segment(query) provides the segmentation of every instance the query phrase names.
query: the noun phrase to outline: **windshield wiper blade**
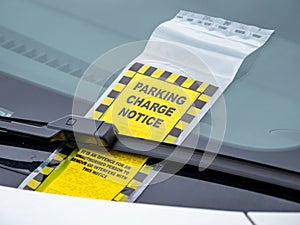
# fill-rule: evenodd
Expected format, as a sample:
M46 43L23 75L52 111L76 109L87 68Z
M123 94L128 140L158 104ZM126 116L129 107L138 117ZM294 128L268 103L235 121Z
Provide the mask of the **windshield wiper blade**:
M50 142L60 141L64 141L69 143L73 143L82 142L83 144L96 145L100 145L109 148L113 145L116 139L116 129L112 124L104 122L99 120L95 120L78 116L73 115L69 115L48 123L37 121L26 120L17 118L0 117L0 132L4 132L6 134L13 135L45 141Z
M184 163L194 167L198 167L199 163L205 152L199 149L194 149L183 146L178 146L173 144L161 143L118 134L116 128L111 124L102 121L90 119L78 116L69 115L49 123L12 118L0 117L0 130L6 134L28 138L31 140L46 141L50 142L61 141L68 143L72 143L77 147L82 144L82 147L86 145L92 148L98 149L97 145L118 151L146 156L152 158L169 161L175 163ZM294 190L300 192L300 174L295 172L267 165L218 154L214 159L207 169L250 179ZM190 159L186 162L186 155L190 155ZM209 153L206 152L206 158Z

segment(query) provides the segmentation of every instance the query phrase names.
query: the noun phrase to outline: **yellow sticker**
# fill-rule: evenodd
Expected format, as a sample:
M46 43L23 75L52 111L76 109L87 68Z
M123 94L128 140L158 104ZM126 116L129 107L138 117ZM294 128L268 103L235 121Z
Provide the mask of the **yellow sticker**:
M132 180L142 167L147 159L146 157L125 153L114 151L107 152L105 151L96 151L85 149L75 150L59 167L58 166L55 170L37 189L37 191L74 196L110 200L114 199ZM36 186L35 182L33 186Z
M97 108L91 117L95 119L100 119L107 122L112 123L116 126L120 134L151 140L162 142L174 143L181 133L188 125L209 100L209 97L213 95L217 89L217 87L157 68L139 63L135 63L112 89L108 95ZM178 124L186 124L184 127ZM123 84L124 88L120 88ZM130 76L125 75L130 73Z

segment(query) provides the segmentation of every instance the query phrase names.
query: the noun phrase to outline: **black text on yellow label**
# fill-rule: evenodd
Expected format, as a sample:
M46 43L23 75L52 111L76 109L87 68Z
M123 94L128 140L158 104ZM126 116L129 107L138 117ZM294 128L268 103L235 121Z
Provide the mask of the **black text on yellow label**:
M148 139L163 142L174 143L178 137L209 100L211 96L215 93L217 87L160 69L136 62L124 75L120 81L115 85L113 89L94 112L92 118L99 119L115 124L120 134L128 135L140 138Z

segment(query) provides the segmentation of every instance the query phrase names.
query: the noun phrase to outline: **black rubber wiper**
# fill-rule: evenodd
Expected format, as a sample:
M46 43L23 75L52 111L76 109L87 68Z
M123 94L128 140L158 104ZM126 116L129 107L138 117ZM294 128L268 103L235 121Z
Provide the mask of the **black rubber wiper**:
M200 149L194 149L186 147L146 140L117 134L115 127L111 124L101 121L75 116L67 116L52 122L47 123L10 118L0 117L0 143L6 142L1 134L1 130L4 135L13 136L11 144L19 138L24 138L28 139L32 142L36 141L49 143L56 142L65 142L69 144L78 145L101 146L123 152L137 154L160 160L167 160L176 163L183 163L185 160L185 164L194 167L198 167L200 161L205 152ZM296 172L236 158L218 154L207 169L210 170L241 177L274 185L300 192L300 174ZM186 155L191 156L186 162Z
M113 125L99 120L95 120L78 116L70 115L48 123L37 121L26 120L17 118L4 117L0 117L0 132L18 137L32 138L30 139L46 142L52 143L57 141L71 143L75 144L78 142L82 142L83 144L96 145L100 145L109 148L113 145L116 139L116 130Z

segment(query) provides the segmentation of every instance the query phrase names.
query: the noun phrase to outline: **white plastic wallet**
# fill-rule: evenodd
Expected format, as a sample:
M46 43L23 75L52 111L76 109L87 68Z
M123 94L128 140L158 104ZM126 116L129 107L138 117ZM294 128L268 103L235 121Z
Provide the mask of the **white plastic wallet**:
M246 57L263 45L264 45L274 31L260 28L209 16L185 11L180 11L174 18L169 21L163 23L154 30L143 52L129 64L99 99L87 115L88 116L92 115L93 111L104 101L106 97L129 69L136 63L142 63L190 78L196 81L203 82L218 87L217 92L212 96L208 102L185 128L176 139L175 144L181 144L185 139L233 80L239 68Z

